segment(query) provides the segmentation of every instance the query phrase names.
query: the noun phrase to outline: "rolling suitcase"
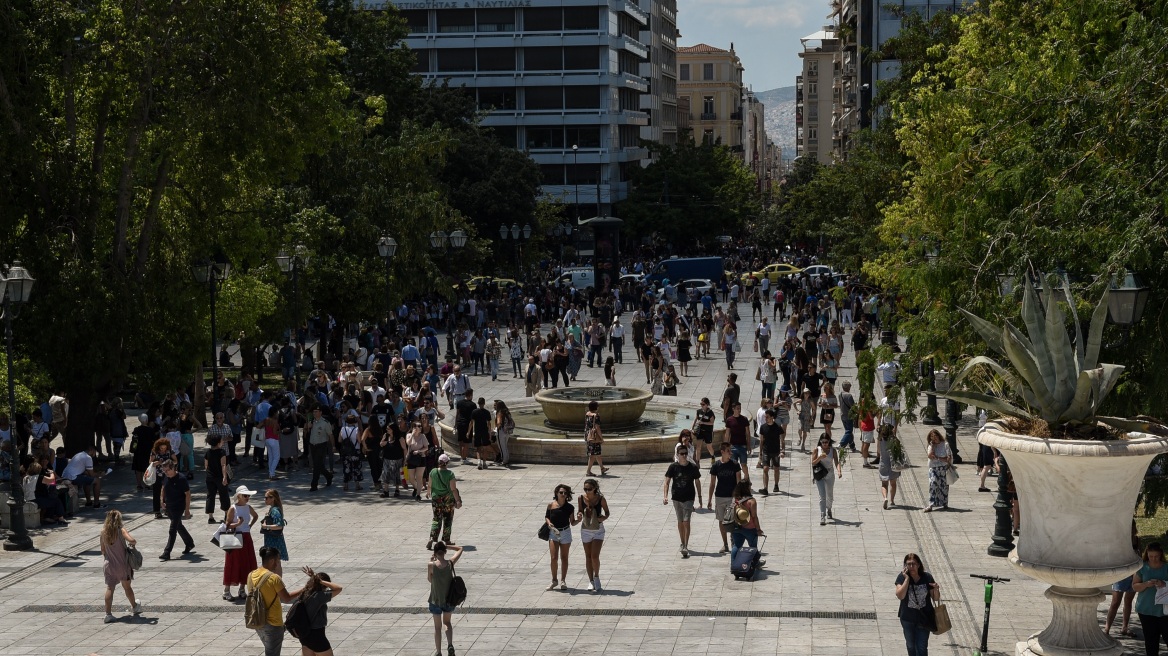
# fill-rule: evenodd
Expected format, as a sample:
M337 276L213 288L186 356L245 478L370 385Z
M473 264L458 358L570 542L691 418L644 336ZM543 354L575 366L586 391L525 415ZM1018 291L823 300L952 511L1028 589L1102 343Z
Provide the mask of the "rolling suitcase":
M731 562L731 572L736 580L743 579L748 581L752 580L760 563L761 555L761 548L765 543L766 536L763 536L762 541L759 545L759 549L752 548L745 544L738 550Z

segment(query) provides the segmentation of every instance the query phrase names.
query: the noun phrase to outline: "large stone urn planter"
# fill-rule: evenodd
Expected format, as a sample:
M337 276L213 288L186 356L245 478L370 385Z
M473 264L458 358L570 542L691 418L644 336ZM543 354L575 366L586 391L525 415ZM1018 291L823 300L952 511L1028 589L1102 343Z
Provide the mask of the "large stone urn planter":
M1009 555L1009 562L1022 573L1051 585L1044 594L1053 603L1053 618L1046 629L1017 644L1017 655L1119 655L1124 653L1118 642L1104 634L1098 624L1097 609L1106 596L1098 589L1122 579L1138 570L1142 562L1130 545L1130 521L1145 472L1154 456L1168 451L1168 438L1140 433L1129 433L1130 439L1106 441L1046 439L1008 433L992 421L979 432L978 442L998 449L1007 460L1018 494L1021 526L1016 548Z

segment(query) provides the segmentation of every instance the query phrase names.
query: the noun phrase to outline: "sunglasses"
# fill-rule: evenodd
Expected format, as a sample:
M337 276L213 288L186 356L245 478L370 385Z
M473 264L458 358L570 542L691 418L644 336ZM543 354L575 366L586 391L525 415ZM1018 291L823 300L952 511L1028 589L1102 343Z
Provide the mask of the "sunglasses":
M589 492L595 491L595 488L591 487L586 487L585 486L584 491Z

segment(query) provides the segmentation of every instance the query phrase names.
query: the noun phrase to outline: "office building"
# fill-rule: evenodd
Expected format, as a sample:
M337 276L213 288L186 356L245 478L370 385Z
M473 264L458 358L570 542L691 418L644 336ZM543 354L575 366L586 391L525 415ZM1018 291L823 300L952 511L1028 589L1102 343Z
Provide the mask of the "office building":
M630 172L647 158L648 150L640 145L643 131L656 119L665 139L668 113L677 103L642 100L651 88L647 72L661 78L655 89L668 89L665 53L669 43L665 19L675 26L675 11L661 1L662 30L650 30L650 15L635 0L539 0L451 2L394 2L410 28L406 43L418 56L415 72L427 79L471 88L481 109L489 112L483 121L507 145L526 151L540 166L543 176L543 194L566 204L580 204L580 216L610 215L612 204L627 197ZM649 41L660 40L661 62L651 62ZM651 7L654 0L640 0L643 5Z
M648 80L649 92L641 96L641 107L649 116L649 124L641 129L641 135L644 140L670 145L676 145L678 136L677 75L677 5L676 0L651 0L650 27L648 33L649 58L642 66L642 76Z
M824 164L835 162L833 148L833 128L835 91L837 87L836 57L840 49L835 26L829 25L818 31L800 39L802 48L798 55L802 60L802 74L796 78L796 157L806 157Z

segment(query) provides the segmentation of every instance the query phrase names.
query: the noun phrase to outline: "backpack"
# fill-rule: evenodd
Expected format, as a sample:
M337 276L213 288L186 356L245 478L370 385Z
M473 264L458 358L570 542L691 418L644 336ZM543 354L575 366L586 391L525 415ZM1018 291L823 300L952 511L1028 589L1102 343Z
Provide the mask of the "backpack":
M302 598L298 597L291 605L287 613L285 620L285 626L288 632L295 638L299 638L302 633L306 632L311 628L307 610L303 602Z
M462 577L458 576L454 570L453 564L451 564L451 568L453 576L448 592L446 602L450 606L457 606L462 604L465 600L467 596L467 589L464 581Z
M260 591L267 579L271 576L273 572L267 572L257 581L256 585L248 591L245 602L245 627L249 629L258 630L268 625L268 611L272 604L264 605Z

